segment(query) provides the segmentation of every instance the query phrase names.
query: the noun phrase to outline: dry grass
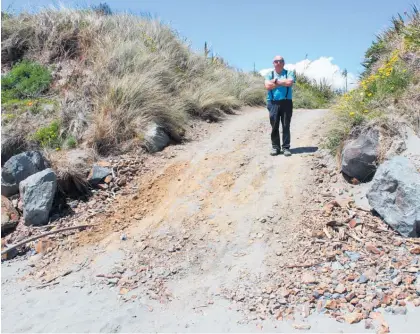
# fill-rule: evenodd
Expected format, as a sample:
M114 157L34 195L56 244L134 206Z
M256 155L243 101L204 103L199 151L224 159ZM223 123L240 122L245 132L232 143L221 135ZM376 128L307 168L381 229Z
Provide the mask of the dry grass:
M23 58L37 61L52 68L54 83L51 91L61 103L60 114L50 115L50 119L60 117L63 136L72 136L80 142L85 142L102 154L114 153L122 150L126 143L135 140L141 141L145 130L151 121L163 127L174 141L181 141L186 123L192 116L216 121L240 106L264 104L265 94L262 77L236 71L216 60L212 60L191 51L187 44L183 42L172 29L155 20L126 14L102 15L90 10L64 9L58 10L44 10L37 14L24 14L2 19L2 43L3 69L7 69L11 63Z
M51 167L55 172L57 176L57 182L59 191L64 197L77 198L88 193L90 187L86 178L92 164L97 158L94 150L87 149L85 150L74 150L65 152L52 150L44 150L43 154L47 160L51 163Z

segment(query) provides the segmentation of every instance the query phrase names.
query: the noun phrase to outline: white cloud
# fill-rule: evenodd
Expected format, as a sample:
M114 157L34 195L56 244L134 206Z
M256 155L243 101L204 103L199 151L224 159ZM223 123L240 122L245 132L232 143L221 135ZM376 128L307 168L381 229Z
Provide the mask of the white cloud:
M297 73L301 74L301 73L305 74L308 78L313 79L319 82L324 79L335 89L341 89L345 88L345 78L341 75L342 71L339 66L332 63L333 59L332 57L321 57L313 61L306 59L299 62L295 64L287 64L286 62L285 68L288 70L296 70ZM352 73L348 73L347 79L348 85L348 89L356 88L357 84L357 77ZM259 73L264 76L273 70L271 69L262 69Z

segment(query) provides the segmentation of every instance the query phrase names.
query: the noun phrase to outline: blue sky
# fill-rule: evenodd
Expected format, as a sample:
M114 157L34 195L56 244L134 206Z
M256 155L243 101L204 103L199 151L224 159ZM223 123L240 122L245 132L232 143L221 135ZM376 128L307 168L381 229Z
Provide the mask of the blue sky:
M138 0L126 1L108 0L111 9L118 11L129 11L135 13L148 12L169 24L190 41L194 49L202 49L205 41L209 43L213 51L226 59L231 65L246 70L252 70L255 61L257 70L270 68L273 55L282 54L288 63L296 63L303 60L306 56L312 61L323 57L333 57L328 61L357 75L363 69L360 65L364 52L369 46L375 35L388 26L392 16L410 9L411 4L418 4L418 0L355 0L349 1L327 0L252 0L212 0ZM56 2L45 0L2 0L2 9L6 9L10 4L15 11L25 8L35 9ZM97 4L102 1L60 1L66 6L82 6Z

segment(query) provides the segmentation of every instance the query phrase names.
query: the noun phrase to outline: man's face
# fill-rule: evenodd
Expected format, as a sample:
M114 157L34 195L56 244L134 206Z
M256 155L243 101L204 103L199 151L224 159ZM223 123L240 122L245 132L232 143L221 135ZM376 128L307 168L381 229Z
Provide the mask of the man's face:
M281 57L275 57L273 61L273 64L276 71L278 72L282 70L283 70L284 64L284 59Z

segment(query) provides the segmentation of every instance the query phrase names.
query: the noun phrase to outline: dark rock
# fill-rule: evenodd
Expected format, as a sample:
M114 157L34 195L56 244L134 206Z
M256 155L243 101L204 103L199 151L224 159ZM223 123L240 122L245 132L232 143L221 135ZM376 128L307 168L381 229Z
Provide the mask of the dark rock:
M342 156L342 172L351 178L355 178L360 181L365 182L370 180L375 173L377 167L376 160L377 162L379 139L379 132L375 129L370 128L358 135L357 138L346 143L343 149Z
M379 168L372 182L372 185L367 195L370 205L384 220L389 225L403 236L408 237L420 237L420 206L418 205L420 196L420 175L413 164L406 158L397 156L383 163Z
M168 135L165 131L163 127L161 127L155 123L151 123L148 128L145 134L144 143L146 144L144 144L148 152L153 153L160 151L162 151L165 147L169 145L170 141L170 139Z
M12 203L9 199L4 196L1 196L1 232L2 234L6 232L14 229L17 225L19 221L19 215Z
M1 194L7 197L9 197L19 192L19 183L31 175L32 175L49 167L49 165L40 152L36 151L29 151L27 152L21 153L10 158L4 165L2 170L1 183Z
M57 179L56 175L52 169L46 169L42 171L32 175L20 183L20 193L23 200L23 214L25 225L40 225L47 224L57 187Z
M102 181L109 175L111 174L111 170L109 168L100 166L95 164L92 169L88 177L88 182L93 185L97 185L98 184Z

